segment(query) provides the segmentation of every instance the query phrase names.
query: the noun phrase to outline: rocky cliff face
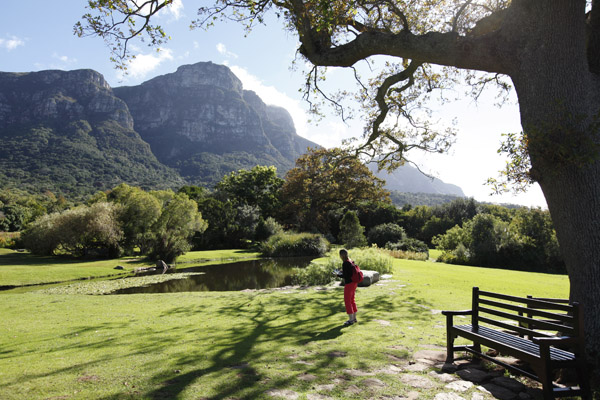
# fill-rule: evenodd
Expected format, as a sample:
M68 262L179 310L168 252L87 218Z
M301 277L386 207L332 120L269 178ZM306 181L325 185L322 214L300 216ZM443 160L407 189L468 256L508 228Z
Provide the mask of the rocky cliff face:
M60 123L65 120L108 120L117 122L125 129L133 130L133 120L124 102L113 95L112 90L101 74L91 70L62 71L54 70L28 73L0 73L0 128L16 124L24 124L40 122L46 123L51 122Z
M275 165L282 172L293 166L296 158L305 152L306 148L315 144L297 135L291 118L285 109L268 106L253 92L243 90L241 81L225 66L208 62L182 66L174 73L157 77L138 86L114 88L115 94L126 102L135 121L135 129L149 144L160 161L179 170L186 179L198 184L210 184L220 180L223 174L239 168L250 168L257 164Z
M115 96L102 75L92 70L60 71L53 70L27 73L0 73L0 180L14 186L33 191L48 190L77 195L112 188L123 181L146 188L175 187L184 183L176 173L158 162L148 146L133 129L133 119L125 102Z

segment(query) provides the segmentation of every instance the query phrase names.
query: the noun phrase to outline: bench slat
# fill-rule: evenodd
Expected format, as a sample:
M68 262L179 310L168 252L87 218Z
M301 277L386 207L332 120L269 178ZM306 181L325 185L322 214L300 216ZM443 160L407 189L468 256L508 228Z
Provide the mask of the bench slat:
M554 331L559 331L563 332L567 335L574 333L574 328L550 322L538 320L501 311L485 307L479 307L479 312L482 313L483 312L501 317L506 319L513 320L521 322L525 324L533 324L539 329Z
M508 295L497 293L478 290L479 296L483 296L501 299L530 305L539 308L551 309L560 310L567 312L572 311L573 307L568 304L562 304L558 302L547 301L531 298L527 298Z
M571 315L554 313L537 309L504 303L486 299L480 299L479 304L485 304L500 308L507 309L515 311L520 312L529 316L537 316L570 324L569 326L571 326L573 322L573 318Z
M530 337L552 337L553 335L533 330L527 328L522 326L512 325L505 323L501 321L491 319L484 317L479 317L479 321L485 323L503 328L514 332L518 332L519 334L526 335Z

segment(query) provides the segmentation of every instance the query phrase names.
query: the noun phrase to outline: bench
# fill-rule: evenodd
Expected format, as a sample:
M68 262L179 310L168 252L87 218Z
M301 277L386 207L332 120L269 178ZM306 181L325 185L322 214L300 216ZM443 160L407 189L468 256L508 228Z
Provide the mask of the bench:
M478 358L482 358L500 365L507 369L540 382L543 387L543 396L545 400L569 396L580 396L585 399L591 399L588 377L584 357L584 344L582 308L577 304L558 299L525 298L484 291L474 286L472 297L472 309L465 311L442 311L447 320L447 363L454 362L454 352L463 351L471 353ZM553 379L554 369L573 368L577 373L579 387L566 387L554 384ZM482 345L525 362L530 366L534 373L510 364L489 355L482 351ZM454 325L454 316L471 316L471 324ZM473 341L472 345L455 346L454 341L458 336Z

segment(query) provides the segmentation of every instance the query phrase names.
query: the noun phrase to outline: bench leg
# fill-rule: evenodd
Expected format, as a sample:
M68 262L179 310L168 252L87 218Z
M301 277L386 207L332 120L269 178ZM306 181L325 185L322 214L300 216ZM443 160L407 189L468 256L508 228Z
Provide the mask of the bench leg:
M454 359L454 341L455 337L452 332L448 329L447 332L447 352L446 363L453 363Z
M578 361L577 363L576 370L581 391L581 398L584 400L592 400L591 394L591 390L588 372L584 361Z
M552 369L550 361L550 355L549 346L540 345L540 351L541 363L539 367L539 371L536 371L541 382L543 387L543 396L544 400L554 400L555 398L553 388Z

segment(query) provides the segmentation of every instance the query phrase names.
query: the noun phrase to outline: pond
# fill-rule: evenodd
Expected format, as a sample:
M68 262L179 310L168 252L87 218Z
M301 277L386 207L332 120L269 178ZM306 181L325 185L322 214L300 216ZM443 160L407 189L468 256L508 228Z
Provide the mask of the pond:
M189 267L179 267L172 272L186 272L200 273L181 279L176 279L140 287L132 287L111 292L110 294L166 293L201 291L237 291L247 289L265 289L281 287L291 285L291 276L293 268L303 268L309 265L313 257L296 257L292 258L264 259L245 261L241 261L223 264Z

